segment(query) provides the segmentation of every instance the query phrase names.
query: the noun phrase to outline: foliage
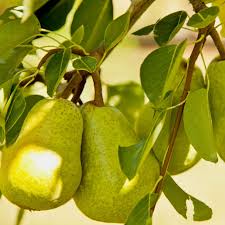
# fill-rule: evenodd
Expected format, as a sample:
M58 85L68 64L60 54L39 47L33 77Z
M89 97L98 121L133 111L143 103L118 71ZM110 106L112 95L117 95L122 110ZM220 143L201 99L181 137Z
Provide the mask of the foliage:
M15 199L31 195L18 187L15 193L4 188L8 185L5 169L11 154L16 158L17 153L11 153L10 149L20 149L30 141L41 147L46 146L44 141L49 140L47 147L55 153L61 145L63 158L69 159L66 151L74 144L82 142L82 147L76 147L77 154L72 164L80 163L77 156L81 153L83 176L81 184L74 198L82 212L90 217L103 222L117 222L129 225L147 225L154 224L153 216L157 202L163 192L177 212L187 219L187 201L191 201L194 207L193 221L209 220L212 216L212 209L201 201L182 190L168 172L179 127L184 126L183 131L188 142L196 151L199 157L212 163L217 163L219 157L225 160L224 138L225 134L224 90L225 60L225 48L221 39L224 37L224 0L189 0L195 12L191 15L182 9L158 19L155 24L148 24L132 34L136 36L147 36L155 41L157 48L151 51L140 66L140 83L130 82L119 84L106 84L107 95L104 107L101 76L103 63L114 49L128 35L132 26L155 0L133 0L128 10L116 18L113 14L113 0L58 0L24 0L22 1L8 1L4 3L5 10L0 16L0 148L2 152L2 167L0 171L0 188L3 194L15 203ZM33 110L45 99L59 100L64 97L66 103L83 110L84 131L79 127L73 127L74 132L80 132L80 138L67 140L63 139L70 129L65 128L60 138L54 136L63 126L71 123L69 116L65 117L64 107L48 116L46 120L36 126L41 129L46 126L46 138L42 132L39 138L33 139L35 129L30 129L29 119L31 116L45 118L48 108L37 110L35 115ZM203 49L209 34L220 54L206 69L204 84L198 85L192 91L191 84L195 84L194 77L196 61ZM133 129L145 100L145 94L148 99L151 110L151 123L148 123L148 135L144 138L138 139ZM82 93L86 91L85 84L89 76L93 81L95 94L91 102L83 104ZM177 41L177 37L183 28L188 28L189 32L195 32L197 37L196 41L185 39ZM154 153L155 143L160 144L165 154L159 161ZM184 59L184 52L190 44L194 48L187 63ZM18 142L25 129L30 130L28 141ZM24 213L23 205L17 204L21 208L18 214L17 225L21 223ZM222 29L220 37L216 29L215 22L218 17L221 22ZM40 46L35 44L43 37L50 40L48 44ZM38 57L38 63L25 63L28 57ZM168 143L158 143L162 135L168 138ZM73 177L72 172L68 169L64 176ZM169 120L172 111L177 113L174 119ZM188 64L181 74L180 69L184 63ZM37 183L34 189L34 193L41 188ZM55 118L50 127L46 121ZM61 34L69 27L69 34ZM155 163L146 166L149 159ZM39 205L37 209L47 209ZM35 89L40 83L42 88ZM30 201L26 201L28 210ZM35 201L42 200L35 196ZM59 119L61 123L55 128ZM40 179L34 175L33 180ZM59 142L57 147L53 144Z

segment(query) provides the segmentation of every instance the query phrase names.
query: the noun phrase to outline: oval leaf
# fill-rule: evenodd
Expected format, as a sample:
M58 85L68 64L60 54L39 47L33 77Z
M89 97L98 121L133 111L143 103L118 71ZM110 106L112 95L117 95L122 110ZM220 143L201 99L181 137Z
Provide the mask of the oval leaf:
M47 93L50 95L48 96L53 96L64 75L66 71L70 58L71 54L71 50L69 49L65 49L58 52L50 58L50 59L46 67L45 73L45 77L47 86Z
M215 0L213 1L213 5L214 5L218 6L220 10L218 11L220 11L219 14L219 18L222 25L221 36L225 37L225 4L224 0L219 0L215 1Z
M119 147L119 159L121 168L124 173L128 178L130 180L135 177L136 174L141 167L146 158L154 145L163 127L165 120L166 116L166 112L160 112L155 115L149 135L147 139L142 141L141 142L131 146L125 147Z
M152 224L150 214L150 194L148 194L143 198L141 199L132 211L128 218L128 219L125 225L150 225Z
M48 0L48 2L41 7L41 8L36 11L36 14L41 24L42 28L48 29L51 30L57 30L62 27L65 23L69 12L70 12L73 7L74 3L75 0ZM38 3L38 0L34 0L37 1ZM45 0L41 0L43 1Z
M24 13L22 21L24 22L38 9L47 2L49 1L47 0L23 0L24 9Z
M207 72L209 80L209 101L212 118L214 133L215 138L218 152L222 159L225 160L225 153L224 149L225 143L225 134L224 130L225 124L225 103L224 105L225 100L225 96L224 92L225 88L225 61L213 61L209 66L207 70Z
M5 137L5 121L1 114L0 115L0 146L4 143Z
M14 95L11 103L9 107L8 111L6 115L6 133L10 131L10 130L15 124L17 122L24 111L26 106L26 102L22 92L20 89L17 89Z
M106 30L105 32L104 43L105 51L107 52L118 44L124 37L127 33L129 28L130 20L130 13L128 12L126 13L114 20L108 25Z
M157 43L161 46L166 44L174 38L174 37L179 31L182 27L188 15L187 14L185 11L178 11L166 16L157 22L154 27L154 38Z
M177 84L175 83L177 73L179 69L182 59L182 58L186 45L185 41L178 45L172 45L161 47L151 53L147 57L144 61L141 67L140 73L141 77L141 83L144 90L151 103L155 105L159 105L168 93L168 92L173 91Z
M80 45L84 38L84 33L85 35L84 30L84 26L82 25L73 33L72 37L72 41L77 44Z
M12 78L15 72L15 70L20 64L24 58L29 52L32 48L33 47L25 47L27 48L21 47L16 48L12 49L4 54L3 53L1 54L0 52L0 85L9 80Z
M112 0L83 0L81 4L75 14L73 20L71 27L71 33L73 37L74 32L83 25L84 27L84 35L83 40L81 44L87 51L91 51L95 49L100 45L104 38L104 34L107 26L113 19L113 9Z
M189 199L192 203L194 207L194 211L193 220L196 221L200 221L209 220L212 216L212 209L210 208L204 203L183 191L169 175L167 175L165 179L164 188L163 186L163 191L165 195L172 205L176 211L180 214L186 219L187 219L187 202Z
M26 104L25 110L24 111L18 120L14 125L6 134L6 145L8 146L14 143L19 135L20 131L25 120L29 112L33 107L36 103L45 98L42 96L36 95L32 95L25 98Z
M86 71L90 73L92 73L96 70L97 64L97 59L93 57L87 56L83 56L85 57L78 57L73 61L73 65L74 69L78 70L82 70Z
M0 45L0 58L5 55L7 54L7 52L17 47L21 44L26 43L31 40L35 38L37 34L39 34L40 29L40 25L36 17L35 16L31 16L26 22L22 23L21 24L20 12L13 10L8 9L4 14L0 16L0 20L2 21L0 27L0 43L5 43Z
M140 36L148 35L153 31L155 24L153 24L148 26L147 26L140 29L133 33L133 35Z
M219 8L217 6L213 6L209 8L206 8L193 15L189 20L187 24L189 26L196 28L202 28L206 27L210 24L215 20L219 13Z
M12 86L12 80L10 80L0 85L0 112L2 112L3 113L6 102L7 103L9 96L11 92Z
M208 93L206 89L203 88L189 93L185 106L183 120L184 118L184 126L188 139L200 156L206 160L213 162L218 162L217 154L217 150L215 144L213 130L211 115L209 107L208 97Z

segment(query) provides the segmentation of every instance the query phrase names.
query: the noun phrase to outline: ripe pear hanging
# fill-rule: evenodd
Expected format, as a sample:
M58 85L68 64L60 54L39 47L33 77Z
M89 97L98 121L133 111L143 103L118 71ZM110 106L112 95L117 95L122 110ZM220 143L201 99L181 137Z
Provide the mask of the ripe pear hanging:
M129 146L138 142L136 136L129 123L120 111L112 107L97 107L89 103L89 104L84 105L81 111L84 119L84 130L82 144L82 158L81 156L83 175L82 180L78 190L75 195L74 199L79 209L87 216L92 219L99 221L113 223L125 223L131 211L136 205L147 193L151 192L155 184L159 177L159 165L156 159L151 155L149 155L139 172L134 179L129 182L120 167L118 153L119 146Z
M59 99L57 100L48 100L44 99L36 104L29 113L24 123L19 136L16 142L8 148L4 148L2 156L2 163L0 171L0 188L4 196L13 203L23 208L33 210L45 210L55 208L63 204L72 198L80 182L81 176L81 170L80 153L83 125L82 117L79 109L72 103L66 100Z

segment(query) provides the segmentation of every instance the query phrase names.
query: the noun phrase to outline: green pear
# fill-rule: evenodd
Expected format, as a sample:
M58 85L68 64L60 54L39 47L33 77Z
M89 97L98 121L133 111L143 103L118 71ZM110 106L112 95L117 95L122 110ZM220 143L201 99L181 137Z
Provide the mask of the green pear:
M81 178L81 170L80 154L83 125L83 120L79 109L71 102L63 99L51 100L44 99L38 102L30 111L23 125L22 129L16 142L8 148L3 150L0 174L0 189L6 198L13 203L23 208L33 210L45 210L55 208L63 204L72 198L79 185Z
M180 125L174 147L174 150L171 162L170 161L169 171L172 175L176 175L189 169L198 162L200 158L195 150L191 144L190 144L185 132L184 127L183 120ZM176 109L169 111L163 128L153 148L155 155L161 163L164 159L166 151L168 146L169 140L169 136L171 132L172 125L174 123L176 116ZM150 131L152 125L154 113L155 112L151 104L152 103L147 103L140 111L135 127L136 128L136 132L141 139L146 139ZM194 73L191 87L192 91L204 86L204 80L201 71L197 68L195 68L195 73ZM175 93L173 99L173 106L179 103L182 92L184 86L183 81ZM181 73L183 73L186 71L182 68Z
M217 145L218 152L221 158L225 161L225 128L224 130L225 124L225 71L225 61L216 61L216 60L212 62L208 68L209 88L209 100L213 126L216 145Z
M82 142L82 149L81 158L83 174L81 183L74 197L76 203L78 207L85 215L94 220L112 223L125 223L131 211L136 205L140 199L144 197L148 193L152 191L159 177L159 165L156 159L151 155L149 155L139 172L130 182L128 180L121 170L119 161L118 152L119 146L129 146L138 142L138 140L134 131L129 123L120 111L113 107L97 107L91 104L86 104L82 109L82 113L84 121L84 130Z

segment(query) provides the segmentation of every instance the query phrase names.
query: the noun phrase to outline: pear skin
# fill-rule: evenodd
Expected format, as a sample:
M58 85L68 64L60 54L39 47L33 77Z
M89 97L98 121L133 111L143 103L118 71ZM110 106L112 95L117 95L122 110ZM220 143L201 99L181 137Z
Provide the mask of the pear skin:
M0 172L0 188L3 194L8 200L22 208L33 210L45 210L55 208L65 203L72 198L79 185L81 178L81 169L80 154L83 124L82 117L80 111L73 103L63 99L51 100L44 99L37 103L31 110L25 120L17 141L9 147L3 149L2 160Z
M86 104L82 109L82 113L84 121L84 130L82 144L82 149L81 158L83 174L81 183L75 195L74 199L79 209L88 217L94 220L112 223L125 223L131 211L136 205L142 197L151 192L159 177L159 165L156 159L151 155L149 155L139 172L132 181L127 180L120 167L118 153L119 146L129 146L138 142L138 140L129 123L120 111L112 107L97 107L91 104Z

